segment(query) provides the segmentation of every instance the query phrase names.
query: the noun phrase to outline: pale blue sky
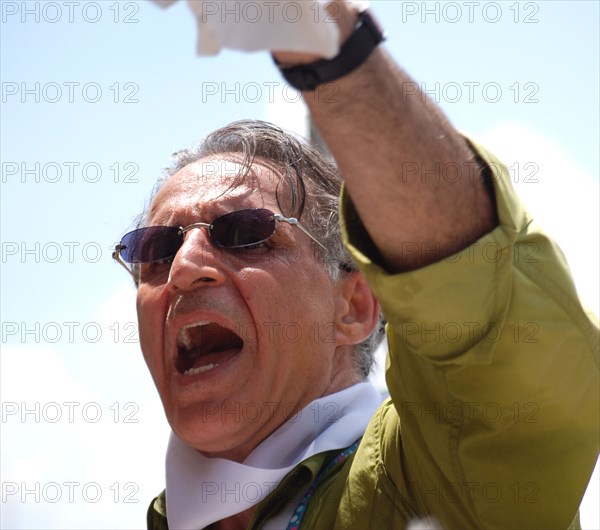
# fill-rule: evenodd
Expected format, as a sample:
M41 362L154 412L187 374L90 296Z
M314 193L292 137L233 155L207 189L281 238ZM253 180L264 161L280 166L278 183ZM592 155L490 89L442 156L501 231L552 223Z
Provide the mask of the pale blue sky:
M2 481L98 481L106 494L111 483L139 482L138 504L96 504L85 501L67 505L73 517L65 516L65 504L12 502L4 520L16 527L131 528L142 525L148 498L160 489L166 427L136 344L123 340L134 329L133 288L125 272L110 259L110 249L131 225L171 152L196 141L215 128L235 119L273 116L267 83L283 84L268 55L226 51L214 59L195 56L196 25L183 1L164 11L149 3L120 1L78 2L71 23L66 3L55 2L62 15L57 23L48 22L57 15L45 2L2 2L1 53L2 108L0 125L2 278L2 401L16 402L98 402L108 418L111 404L137 403L139 424L106 424L17 421L11 415L2 425ZM571 229L598 218L598 199L589 190L597 190L599 167L599 3L595 1L479 2L470 13L466 2L373 2L373 9L388 33L387 48L398 62L431 92L439 86L437 99L459 129L475 138L496 139L521 161L538 164L540 185L523 190L546 207L548 223ZM562 242L582 251L582 260L597 272L598 243L595 231L574 235L567 231ZM32 469L47 455L37 442L42 439L55 450L56 465ZM40 6L39 22L30 14L22 21L22 5L33 9ZM22 86L34 90L39 82L39 103L30 92L22 103ZM555 195L545 195L544 179L552 174ZM147 466L132 454L142 443ZM88 181L96 178L95 167L102 169L96 183L86 182L81 170L86 164ZM39 161L41 171L24 175L21 164L34 168ZM10 463L34 462L26 472ZM47 182L56 177L56 166L63 171L57 183ZM99 342L92 342L96 328L103 334ZM73 182L69 182L68 166L74 167ZM123 452L115 459L113 443ZM73 87L73 102L69 101L69 86ZM531 139L531 156L524 139ZM97 24L85 21L100 15Z
M4 178L2 197L2 238L6 241L97 242L108 259L108 246L126 229L172 150L195 141L217 126L241 117L264 117L269 102L267 82L280 81L268 55L227 52L216 58L195 57L195 25L184 4L163 11L151 4L121 2L120 18L130 13L139 23L114 23L115 11L104 1L101 20L95 24L84 22L83 11L74 10L74 23L68 23L66 6L58 23L36 22L30 14L23 25L19 15L7 15L2 28L2 76L6 92L18 84L19 94L6 95L2 110L2 158L3 162L58 163L65 173L59 183L21 183L22 172ZM515 23L515 2L501 2L501 19L495 24L487 22L497 11L484 2L472 11L473 23L468 22L469 9L462 3L462 19L456 23L444 22L444 16L455 18L457 11L438 9L440 23L430 13L422 23L422 2L412 2L420 10L415 16L396 2L375 2L375 8L389 35L387 47L411 74L433 92L439 82L440 102L458 128L476 137L499 122L522 122L552 138L588 173L598 176L598 2L520 2L520 18L538 20L534 23ZM84 284L89 296L103 289L117 271L106 260L81 268L57 264L47 270L55 279L49 293L46 278L41 282L52 303L39 303L34 312L45 319L56 312L55 297L74 305L76 301L65 298L62 279ZM10 281L4 288L4 303L9 299L12 318L31 318L32 307L14 301L40 289L38 264L20 263L16 268L11 260L5 263L5 277L25 273L29 282ZM74 183L68 183L68 168L63 162L97 163L104 173L97 184L86 183L79 170ZM113 183L114 174L109 168L116 162L138 164L137 184ZM98 103L86 103L81 86L96 82L103 92ZM257 102L243 100L243 87L252 82L261 87L263 97ZM35 103L33 94L21 103L21 82L32 88L40 82L41 102ZM64 93L57 103L47 103L43 97L55 98L57 92L44 83L57 83ZM114 103L117 83L121 99L129 98L139 103ZM87 274L102 275L104 281L86 282ZM74 103L69 102L68 84L73 82ZM205 92L217 86L219 93L211 96ZM489 102L498 96L497 87L502 91L498 103ZM96 97L93 85L86 96ZM444 5L433 1L429 9ZM254 99L256 91L246 93ZM21 221L26 208L27 220Z

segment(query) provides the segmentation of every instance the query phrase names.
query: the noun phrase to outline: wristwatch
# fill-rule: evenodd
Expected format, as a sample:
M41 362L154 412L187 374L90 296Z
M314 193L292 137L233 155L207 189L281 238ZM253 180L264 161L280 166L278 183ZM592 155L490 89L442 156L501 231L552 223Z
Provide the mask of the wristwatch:
M285 68L280 65L277 60L273 58L288 83L299 90L315 90L319 85L333 81L346 75L362 64L376 47L386 38L367 10L358 14L357 24L352 33L341 47L339 54L331 59L323 59L307 64Z

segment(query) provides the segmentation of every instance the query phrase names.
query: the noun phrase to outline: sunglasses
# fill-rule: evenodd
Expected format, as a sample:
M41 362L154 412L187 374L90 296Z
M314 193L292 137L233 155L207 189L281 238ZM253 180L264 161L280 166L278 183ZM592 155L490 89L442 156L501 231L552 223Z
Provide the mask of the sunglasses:
M184 242L185 233L195 228L206 228L210 239L214 246L224 249L241 249L253 247L268 240L274 233L278 222L285 222L297 227L322 248L328 250L315 238L293 217L288 218L267 209L251 209L237 210L216 218L210 223L197 222L184 227L162 226L145 227L127 233L115 247L112 257L124 267L133 275L127 264L144 264L173 259Z

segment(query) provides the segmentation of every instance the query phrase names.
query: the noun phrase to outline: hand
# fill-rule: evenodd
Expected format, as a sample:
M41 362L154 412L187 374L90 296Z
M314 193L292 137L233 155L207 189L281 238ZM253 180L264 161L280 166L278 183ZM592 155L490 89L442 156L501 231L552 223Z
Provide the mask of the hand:
M347 0L335 0L326 4L325 8L328 14L328 19L336 23L339 29L339 47L345 42L352 32L356 24L359 11L358 6ZM312 63L324 57L314 54L283 51L273 51L273 56L282 67Z

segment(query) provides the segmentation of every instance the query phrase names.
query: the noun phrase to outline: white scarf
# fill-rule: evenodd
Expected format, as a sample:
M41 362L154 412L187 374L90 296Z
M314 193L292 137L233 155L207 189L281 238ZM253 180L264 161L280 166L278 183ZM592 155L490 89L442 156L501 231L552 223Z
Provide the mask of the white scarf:
M341 391L315 400L256 447L242 464L220 458L209 458L186 445L173 432L170 437L166 458L166 488L168 522L170 530L195 530L202 529L215 522L243 511L256 504L266 497L296 465L316 454L349 446L364 433L367 425L381 402L381 395L371 383L360 383Z
M241 2L237 0L221 0L217 1L188 0L188 5L195 16L198 31L197 50L198 55L217 55L223 47L245 51L268 50L282 50L311 52L333 58L339 51L339 30L332 17L328 15L325 9L325 0L318 0L311 2L295 2L284 0L276 2L261 0L250 2ZM177 0L152 0L163 8L172 4Z

